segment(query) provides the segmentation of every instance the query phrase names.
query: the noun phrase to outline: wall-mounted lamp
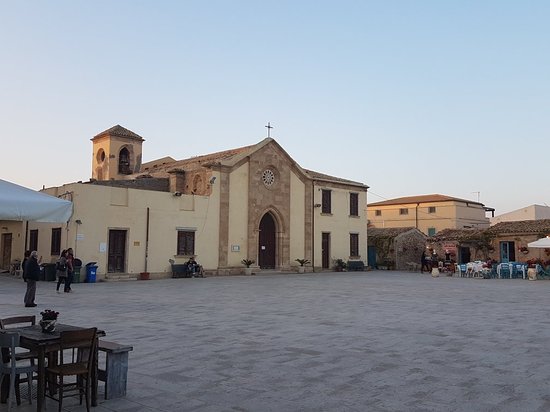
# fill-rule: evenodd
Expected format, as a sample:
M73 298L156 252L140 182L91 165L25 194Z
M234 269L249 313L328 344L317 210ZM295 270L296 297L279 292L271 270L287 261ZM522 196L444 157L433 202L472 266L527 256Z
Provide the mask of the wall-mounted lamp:
M214 184L215 180L216 180L216 176L212 176L209 181L209 182L211 185Z
M317 203L318 204L314 204L314 208L318 208L322 206L321 204Z
M182 195L182 193L178 191L177 191L173 193L173 196L178 196L178 197Z
M83 222L79 219L75 220L75 223L79 225L83 224L81 223Z

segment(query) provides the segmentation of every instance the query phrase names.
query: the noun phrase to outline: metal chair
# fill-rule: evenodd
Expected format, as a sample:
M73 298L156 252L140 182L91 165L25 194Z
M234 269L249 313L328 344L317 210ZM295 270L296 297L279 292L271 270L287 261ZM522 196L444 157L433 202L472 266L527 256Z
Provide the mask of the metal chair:
M71 331L61 331L60 338L59 350L56 363L54 362L46 368L46 376L48 385L53 385L49 392L47 390L45 395L58 402L59 412L62 410L62 406L63 398L68 396L79 395L80 405L84 395L86 399L86 410L90 412L91 390L91 378L97 342L97 328L90 328ZM74 377L74 381L68 382L64 379L68 377Z
M32 403L32 377L34 372L37 372L37 366L32 364L25 366L21 365L21 361L17 361L16 348L19 344L20 336L18 332L9 332L4 330L0 332L0 345L2 356L2 361L0 364L0 384L7 375L9 377L8 411L11 411L12 404L15 396L17 405L21 404L20 397L19 384L21 383L20 378L21 373L27 375L26 381L28 386L28 397L29 403Z

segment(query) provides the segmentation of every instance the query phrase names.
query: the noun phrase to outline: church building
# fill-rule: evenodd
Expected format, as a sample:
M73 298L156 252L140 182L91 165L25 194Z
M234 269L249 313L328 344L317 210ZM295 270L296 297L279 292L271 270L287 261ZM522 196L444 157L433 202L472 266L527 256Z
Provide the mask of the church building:
M304 169L271 137L252 145L181 160L167 157L143 163L144 138L118 125L93 137L92 176L89 182L68 183L44 191L74 202L74 214L66 225L41 224L29 222L29 248L38 250L45 259L55 260L61 249L72 248L83 263L96 262L98 279L149 272L152 278L171 276L170 262L184 263L192 256L202 265L207 275L240 274L243 268L242 259L254 260L253 270L295 271L298 265L296 259L309 259L308 271L332 270L334 259L366 261L367 244L366 239L367 222L366 207L368 185Z

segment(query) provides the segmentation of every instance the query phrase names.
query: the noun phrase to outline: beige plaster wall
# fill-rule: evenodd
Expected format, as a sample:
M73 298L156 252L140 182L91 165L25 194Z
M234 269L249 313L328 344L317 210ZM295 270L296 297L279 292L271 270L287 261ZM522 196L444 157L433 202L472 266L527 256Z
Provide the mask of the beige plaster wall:
M229 178L229 204L231 205L229 209L229 225L227 266L232 267L242 267L241 260L247 258L257 260L257 256L248 256L248 205L249 201L248 197L249 167L249 163L245 163L230 173Z
M71 184L49 190L55 192L73 191L74 212L68 231L63 231L62 248L72 247L84 264L94 260L98 265L98 278L104 277L107 270L107 251L99 250L102 245L108 246L108 234L110 229L120 229L127 230L126 260L126 273L138 273L145 270L146 231L147 223L147 207L149 207L149 245L147 270L152 273L165 272L169 270L169 258L185 262L189 256L175 256L177 247L177 228L195 230L195 252L198 260L206 270L217 268L218 256L217 248L211 246L217 242L218 234L219 195L214 191L211 197L187 195L175 196L171 193L80 184ZM46 224L30 223L29 228L39 228L39 252L49 251L51 232ZM77 219L82 221L81 226L74 223Z
M365 209L366 211L366 195L359 190L359 217L353 217L349 215L349 198L351 192L357 193L358 191L353 189L327 185L317 185L314 190L314 203L321 204L322 200L322 189L332 190L331 199L331 206L332 214L322 214L320 207L314 209L315 246L315 267L322 267L322 248L321 241L323 232L330 232L330 263L332 266L332 260L340 258L346 261L350 258L350 233L359 233L359 246L360 260L367 261L366 229L367 227Z
M11 262L18 259L22 262L24 255L25 229L25 223L17 221L0 221L0 251L4 251L3 236L5 234L11 234L12 239L11 242L11 256L6 258L6 262L1 262L2 264L0 268L5 269L9 269Z
M479 228L489 227L489 219L485 217L485 211L480 205L472 204L468 206L460 202L435 202L431 203L422 203L418 208L416 203L399 205L369 207L367 214L371 225L381 228L408 227L416 227L423 233L428 234L428 228L435 228L436 232L448 228L461 228L468 226ZM400 215L400 209L408 208L408 215ZM429 207L436 207L435 213L429 213ZM382 216L376 216L375 211L380 209Z

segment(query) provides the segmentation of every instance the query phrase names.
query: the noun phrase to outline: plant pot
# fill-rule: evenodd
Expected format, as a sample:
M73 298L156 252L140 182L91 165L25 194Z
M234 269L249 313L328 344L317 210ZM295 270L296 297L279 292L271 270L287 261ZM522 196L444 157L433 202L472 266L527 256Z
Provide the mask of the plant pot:
M56 321L55 319L51 320L45 320L43 319L39 321L39 323L42 329L42 332L47 333L53 333L55 330L56 325Z
M303 266L298 266L298 273L305 273L305 267Z
M150 280L150 273L148 272L141 272L140 275L140 280Z
M247 275L251 275L252 273L252 268L248 267L244 268L244 274Z

